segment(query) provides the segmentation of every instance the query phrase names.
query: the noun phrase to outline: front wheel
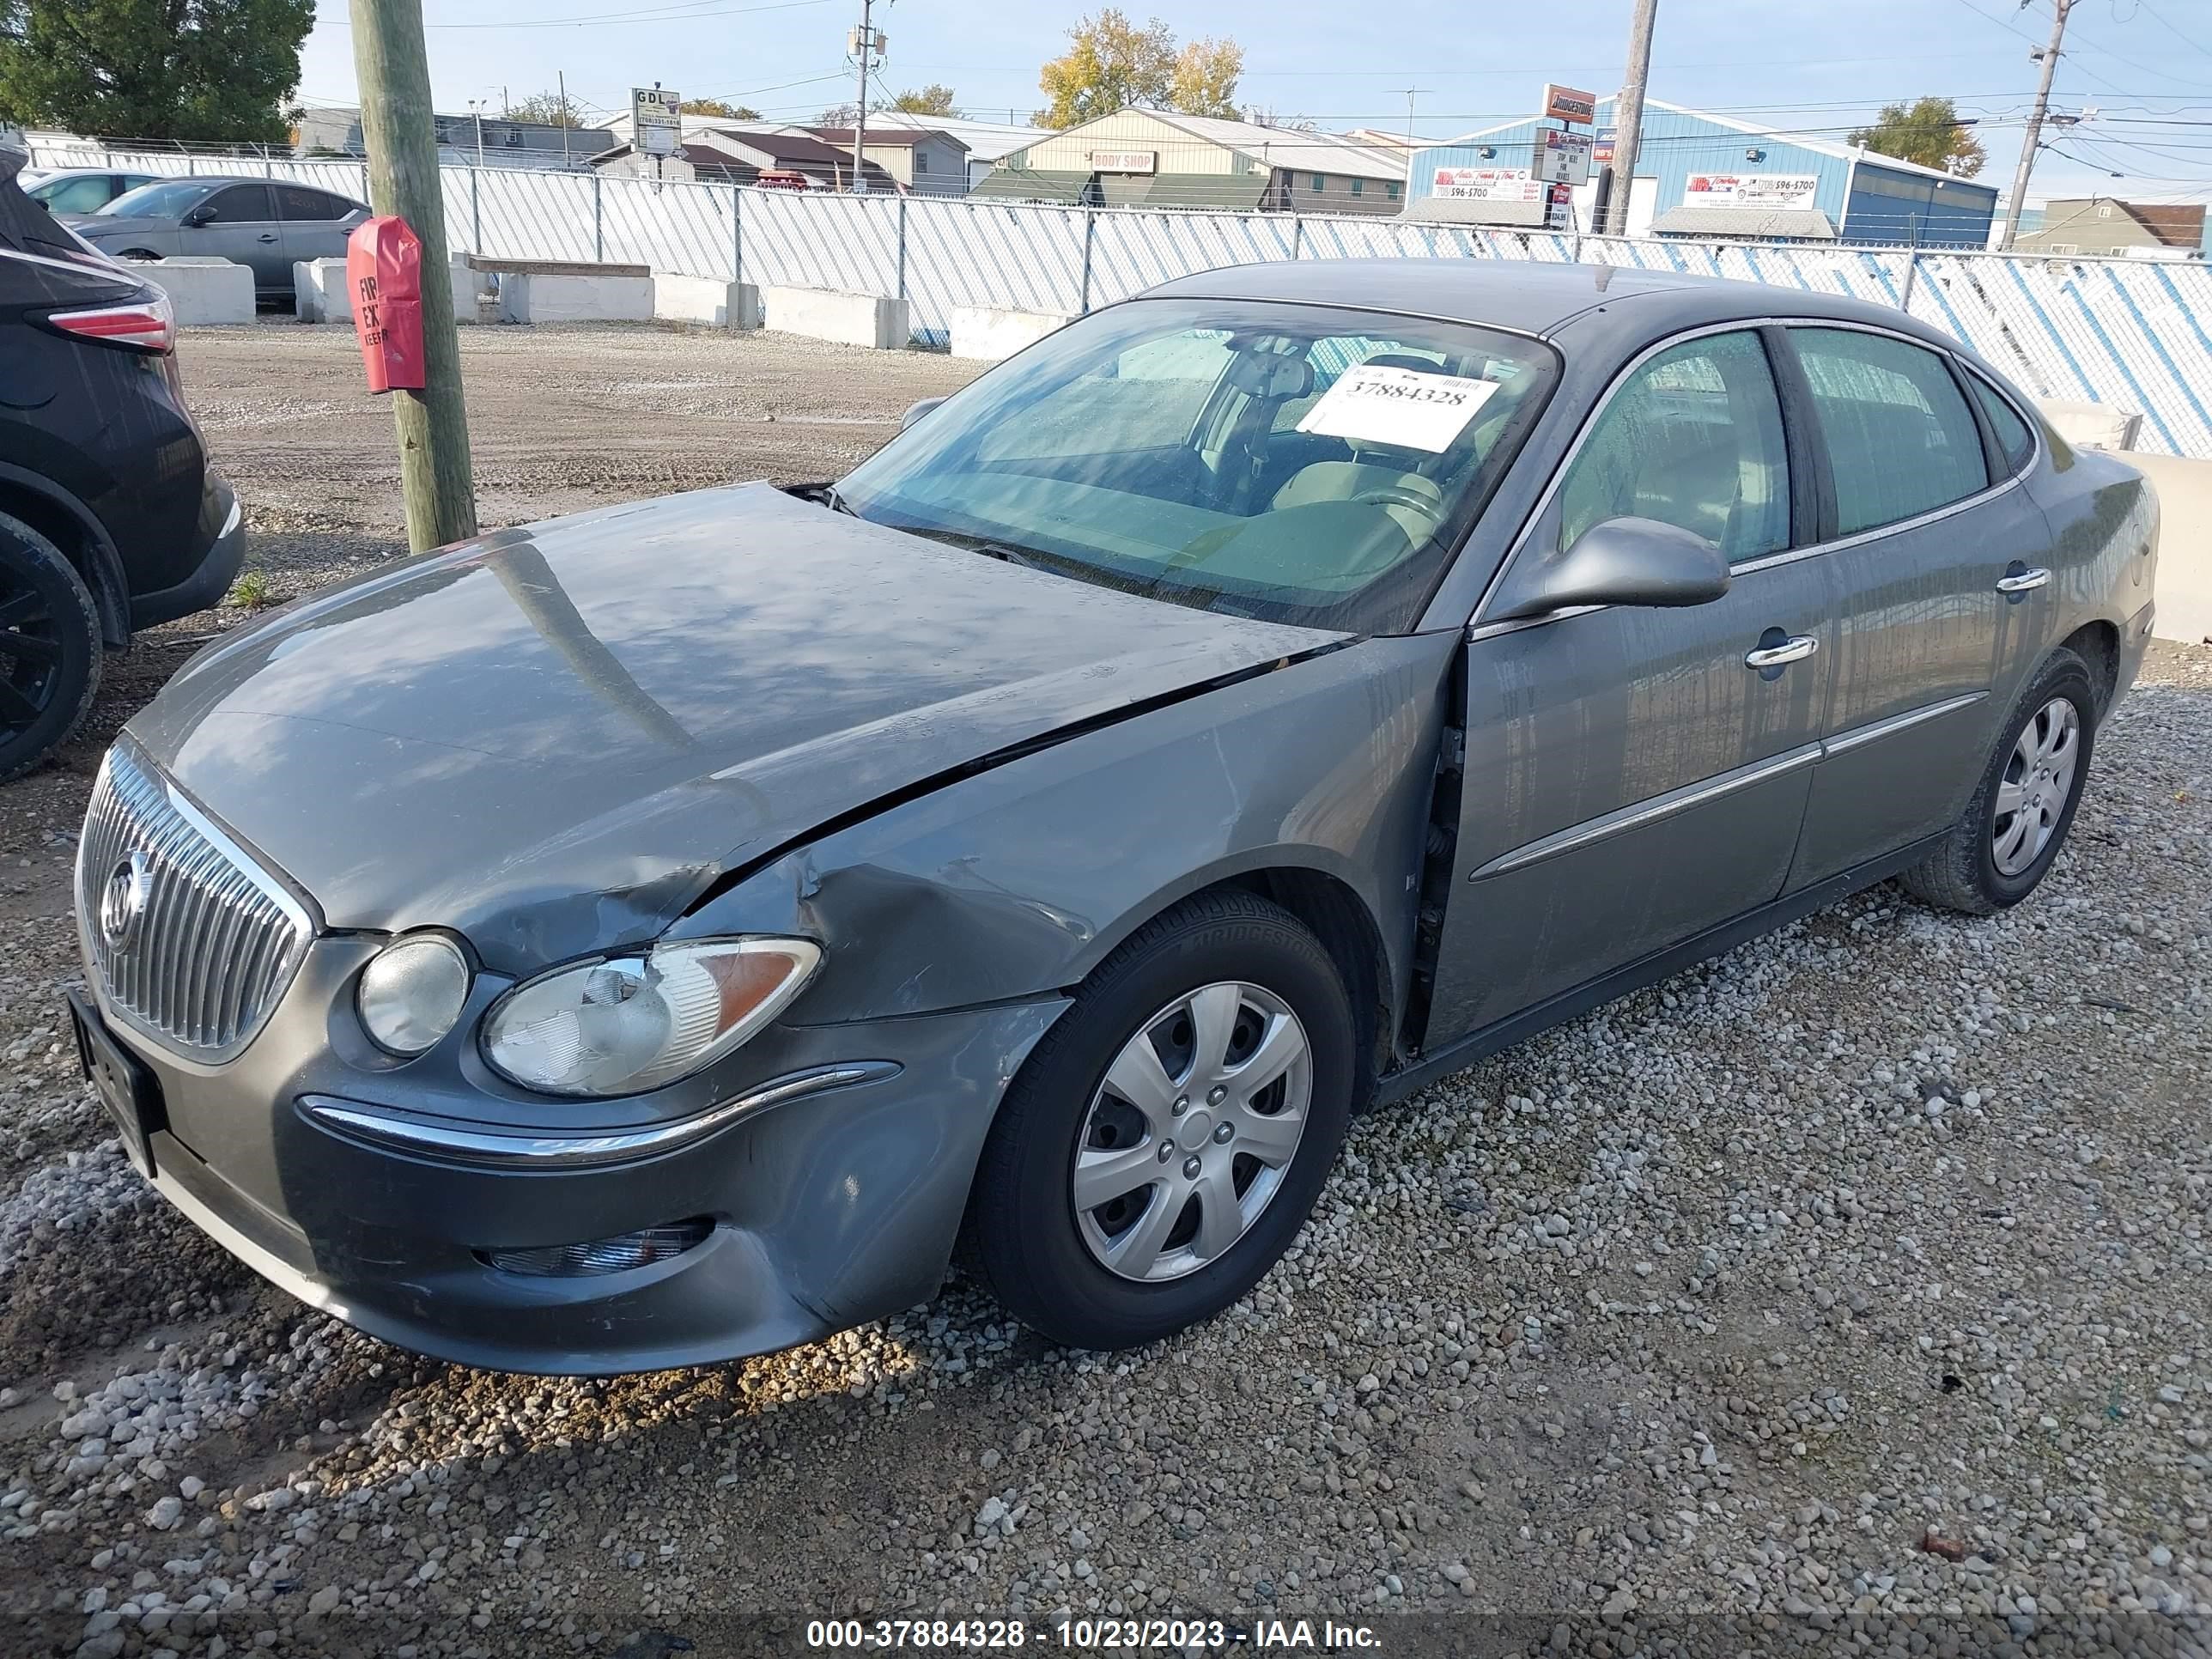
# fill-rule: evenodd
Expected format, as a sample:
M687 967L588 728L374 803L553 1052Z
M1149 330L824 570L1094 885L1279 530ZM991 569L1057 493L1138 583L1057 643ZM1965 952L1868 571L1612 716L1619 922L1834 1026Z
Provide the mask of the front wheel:
M2063 647L2054 653L2015 705L1972 799L1937 849L1899 878L1906 890L1926 902L1970 915L1988 916L2021 902L2039 884L2058 854L2078 806L2094 748L2098 702L2087 666L2076 653Z
M1008 1091L981 1160L969 1224L976 1256L1000 1302L1033 1328L1068 1346L1111 1351L1157 1340L1213 1315L1249 1290L1287 1249L1316 1201L1346 1131L1354 1080L1356 1035L1341 978L1313 934L1280 907L1237 891L1194 899L1141 928L1089 978Z

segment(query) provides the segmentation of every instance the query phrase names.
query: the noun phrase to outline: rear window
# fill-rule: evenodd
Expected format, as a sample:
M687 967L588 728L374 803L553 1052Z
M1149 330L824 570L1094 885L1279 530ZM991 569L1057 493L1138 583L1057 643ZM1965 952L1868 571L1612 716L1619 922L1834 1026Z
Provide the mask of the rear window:
M1795 327L1790 332L1809 386L1833 477L1839 536L1850 536L1929 513L1978 492L1990 483L1978 429L1959 386L1941 356L1924 348L1885 335L1857 330Z
M1990 424L2010 471L2016 472L2026 466L2034 453L2034 440L2029 427L2009 401L1981 378L1970 373L1967 380Z
M839 493L861 517L954 543L996 549L1075 579L1211 611L1318 626L1385 632L1410 624L1538 414L1557 374L1553 353L1539 343L1468 325L1252 301L1142 300L1091 314L978 379L842 481Z

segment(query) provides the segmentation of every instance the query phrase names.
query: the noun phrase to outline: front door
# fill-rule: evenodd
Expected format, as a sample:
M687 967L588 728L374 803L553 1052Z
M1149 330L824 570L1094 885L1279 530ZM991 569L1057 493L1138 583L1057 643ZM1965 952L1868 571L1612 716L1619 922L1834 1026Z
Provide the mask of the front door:
M1707 605L1674 609L1606 607L1472 630L1466 653L1466 754L1458 842L1424 1046L1431 1050L1684 941L1780 895L1796 850L1834 671L1826 644L1835 606L1824 559L1791 556L1796 520L1780 404L1765 347L1755 331L1694 336L1650 358L1626 377L1600 411L1516 558L1544 557L1603 519L1634 515L1680 526L1718 544L1736 571L1729 593Z
M204 216L196 226L185 228L179 238L182 252L188 256L221 258L252 269L257 290L263 293L291 290L292 282L279 220L276 216L270 187L263 182L229 185L204 199L197 212Z
M1979 422L1950 364L1928 347L1874 331L1806 326L1787 330L1810 398L1817 462L1826 469L1832 544L1821 559L1833 566L1841 610L1834 642L1837 696L1824 733L1827 753L1817 770L1793 888L1817 882L1946 829L1978 785L2021 673L2055 643L2053 593L2033 582L2047 572L2048 526L2039 508L2010 477L2033 458L2033 440L2002 402Z

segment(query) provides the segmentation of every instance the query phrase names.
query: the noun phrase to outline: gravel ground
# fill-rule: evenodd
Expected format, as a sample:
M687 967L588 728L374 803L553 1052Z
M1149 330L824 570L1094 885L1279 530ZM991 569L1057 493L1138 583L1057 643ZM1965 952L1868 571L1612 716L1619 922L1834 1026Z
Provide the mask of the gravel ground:
M1161 1614L1373 1622L1387 1651L1468 1640L1474 1613L1489 1650L1630 1651L1638 1631L1762 1652L1854 1617L1879 1634L1919 1616L1964 1652L2020 1640L2187 1652L2212 1615L2205 1468L2212 1419L2212 1146L2205 1109L2212 943L2212 650L2165 646L2105 731L2069 847L2034 900L1987 922L1929 913L1885 886L1501 1055L1361 1124L1291 1259L1211 1327L1109 1360L1047 1348L957 1281L931 1306L826 1342L747 1364L602 1382L525 1380L417 1360L307 1311L254 1279L137 1184L75 1076L59 998L76 972L65 883L73 833L100 744L233 607L161 631L116 668L85 739L0 802L0 1653L23 1654L727 1655L789 1650L815 1616ZM963 378L946 360L635 330L465 334L480 488L492 522L735 477L823 477L883 438L904 404ZM349 334L272 323L186 337L185 369L217 459L251 502L258 568L283 598L398 551L389 426L356 385Z

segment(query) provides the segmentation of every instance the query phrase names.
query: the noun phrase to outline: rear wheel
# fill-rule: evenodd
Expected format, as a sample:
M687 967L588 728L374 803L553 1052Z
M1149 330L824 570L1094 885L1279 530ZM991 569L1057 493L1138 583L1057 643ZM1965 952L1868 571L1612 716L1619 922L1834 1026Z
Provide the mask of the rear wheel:
M2060 850L2078 805L2094 747L2098 700L2087 666L2073 650L2056 651L2016 704L1972 799L1939 848L1900 878L1906 890L1929 903L1972 915L1988 915L2021 902L2039 884Z
M1192 901L1142 928L1084 984L1073 1006L1034 1051L1005 1099L980 1166L969 1228L983 1273L1007 1310L1050 1338L1071 1346L1115 1350L1158 1340L1217 1313L1254 1285L1288 1247L1315 1203L1346 1130L1354 1077L1355 1028L1344 986L1318 941L1287 911L1250 895L1219 892Z
M0 514L0 781L19 775L70 734L88 710L98 686L102 643L95 601L82 579L58 547L29 525Z

